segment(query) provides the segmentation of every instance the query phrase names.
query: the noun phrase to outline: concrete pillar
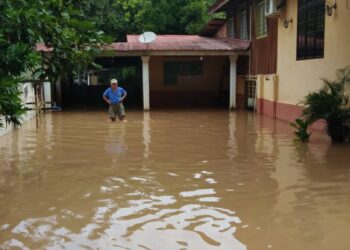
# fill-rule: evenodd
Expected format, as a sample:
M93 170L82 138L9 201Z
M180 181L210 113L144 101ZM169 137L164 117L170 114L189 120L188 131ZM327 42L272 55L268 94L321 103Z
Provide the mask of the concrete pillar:
M144 159L148 159L150 154L151 133L150 122L150 112L144 112L143 115L143 137L144 151L143 155Z
M236 55L232 56L229 56L230 62L230 80L229 99L229 109L232 110L236 108L236 100L237 78L237 62L238 56Z
M142 66L143 84L143 105L145 111L150 110L150 96L149 77L149 62L150 56L143 56L141 57L142 61Z

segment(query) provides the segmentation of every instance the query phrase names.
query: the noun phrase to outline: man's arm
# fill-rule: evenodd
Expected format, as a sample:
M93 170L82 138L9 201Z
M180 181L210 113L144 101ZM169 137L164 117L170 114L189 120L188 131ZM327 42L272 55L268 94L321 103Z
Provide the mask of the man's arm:
M108 93L109 89L107 89L103 94L103 99L109 104L111 104L110 100L108 98Z
M124 90L123 96L120 98L120 102L123 102L127 95L127 92Z
M111 104L110 100L106 97L108 96L103 95L103 99L109 104Z

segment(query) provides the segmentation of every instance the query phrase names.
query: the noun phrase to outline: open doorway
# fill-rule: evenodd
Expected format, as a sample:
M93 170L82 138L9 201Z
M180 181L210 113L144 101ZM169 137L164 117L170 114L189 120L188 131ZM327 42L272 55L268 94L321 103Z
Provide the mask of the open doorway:
M128 96L124 104L128 108L142 109L142 72L140 59L137 57L101 57L94 60L96 64L100 65L100 69L89 69L79 78L77 77L69 79L67 83L62 85L62 105L64 109L74 109L78 108L97 109L105 108L107 104L103 101L102 96L103 92L110 86L110 80L114 78L118 79L119 85L125 89L128 93Z

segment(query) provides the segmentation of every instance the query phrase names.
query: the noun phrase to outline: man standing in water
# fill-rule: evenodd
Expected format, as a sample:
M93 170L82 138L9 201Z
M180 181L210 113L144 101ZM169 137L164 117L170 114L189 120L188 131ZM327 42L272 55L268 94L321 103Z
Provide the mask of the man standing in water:
M118 86L118 82L116 79L112 79L110 83L111 87L106 90L103 94L103 98L109 105L109 113L111 121L114 122L116 119L116 115L120 119L118 120L123 121L125 117L125 111L122 101L126 98L127 94L127 93L123 88L119 87Z

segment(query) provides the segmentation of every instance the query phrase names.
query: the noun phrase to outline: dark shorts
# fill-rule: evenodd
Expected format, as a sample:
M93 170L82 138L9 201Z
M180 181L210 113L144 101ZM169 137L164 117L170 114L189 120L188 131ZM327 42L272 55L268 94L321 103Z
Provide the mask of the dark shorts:
M125 115L125 109L122 103L118 103L120 104L111 104L109 107L108 114L109 112L110 118L116 118L117 115L119 119L123 118Z

